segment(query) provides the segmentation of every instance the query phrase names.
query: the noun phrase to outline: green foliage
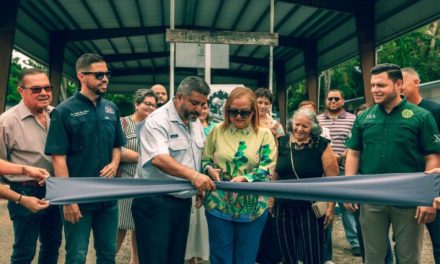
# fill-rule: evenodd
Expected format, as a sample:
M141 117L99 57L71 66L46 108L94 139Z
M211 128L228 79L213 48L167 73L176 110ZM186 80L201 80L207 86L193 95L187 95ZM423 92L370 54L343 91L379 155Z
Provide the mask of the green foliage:
M440 79L440 65L439 61L440 49L440 19L416 30L384 44L378 48L377 53L378 58L376 63L385 63L385 62L397 64L402 67L414 67L418 72L423 83ZM363 96L363 84L360 66L359 57L354 57L326 71L329 76L328 80L321 78L321 87L320 98L321 110L325 100L326 88L336 88L343 91L346 99L349 99ZM300 102L308 98L304 81L302 82L289 86L288 117L295 110Z
M104 99L105 98L111 101L117 105L120 111L122 117L123 116L127 116L132 114L134 110L133 101L134 100L132 95L108 93L104 95Z
M21 97L17 90L18 82L18 78L20 74L23 69L23 66L19 64L19 59L20 58L16 57L11 60L11 62L10 71L8 84L6 100L6 105L11 106L16 105L21 99Z
M298 106L303 100L307 100L308 97L306 91L305 82L303 81L290 86L289 86L287 91L288 95L288 104L287 102L288 115L286 116L290 117L294 111L298 108Z
M413 67L419 74L423 83L440 79L440 66L439 62L440 46L440 33L437 28L439 21L437 21L432 23L407 34L399 38L384 44L379 50L378 63L383 63L387 62L396 64L402 67Z

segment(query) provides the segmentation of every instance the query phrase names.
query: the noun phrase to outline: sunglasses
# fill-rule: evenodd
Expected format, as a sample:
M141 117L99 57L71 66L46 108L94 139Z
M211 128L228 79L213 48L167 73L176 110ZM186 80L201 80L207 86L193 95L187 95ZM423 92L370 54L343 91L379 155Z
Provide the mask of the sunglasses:
M248 118L250 116L253 111L251 110L241 110L233 109L229 109L228 112L230 116L231 117L235 118L236 117L239 115L243 118Z
M54 87L50 85L48 86L42 86L44 87L39 86L35 86L27 88L25 87L20 87L23 89L30 90L33 94L37 94L41 93L43 89L47 92L52 92L53 88Z
M327 100L329 101L333 101L337 102L342 98L336 97L328 97Z
M106 76L108 80L111 76L111 71L106 71L108 72L80 72L85 75L89 75L93 74L97 80L101 80L105 77L103 76Z

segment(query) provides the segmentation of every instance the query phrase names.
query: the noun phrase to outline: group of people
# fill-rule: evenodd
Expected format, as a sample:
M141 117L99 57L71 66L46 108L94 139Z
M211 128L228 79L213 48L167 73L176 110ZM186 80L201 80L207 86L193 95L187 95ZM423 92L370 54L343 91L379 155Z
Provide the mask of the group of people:
M198 258L215 263L255 263L257 256L260 263L296 263L300 260L305 264L332 263L331 227L336 204L331 201L321 203L324 209L319 214L313 201L293 200L216 190L216 181L245 182L261 182L326 177L344 175L417 172L440 173L439 106L421 98L418 89L419 80L416 70L383 63L372 69L371 90L375 103L357 116L344 111L344 93L334 88L326 96L326 111L318 116L314 101L303 102L290 120L286 135L282 126L271 117L270 112L273 98L268 89L261 88L254 91L245 87L237 87L229 95L224 106L224 120L220 123L211 122L208 112L209 85L201 78L193 76L183 79L169 102L163 84L135 91L133 114L120 118L118 106L102 97L107 91L111 74L103 57L96 54L84 54L77 60L76 69L81 86L78 92L55 108L51 107L52 87L45 72L38 69L25 69L18 81L18 90L22 98L21 102L0 116L0 171L10 188L0 186L0 196L10 200L8 208L14 229L14 241L11 263L31 263L36 253L37 240L41 241L38 263L57 263L63 228L66 242L66 263L85 263L91 230L93 234L97 263L113 263L127 232L131 229L131 263L182 263L186 259L196 263ZM440 263L440 227L435 208L440 208L440 197L433 201L433 207L402 207L347 203L340 204L346 237L352 248L353 255L362 255L366 263L387 263L388 233L392 224L396 257L399 263L420 263L423 224L427 224L432 240L436 263ZM119 177L191 182L195 190L115 201L73 204L54 206L43 200L45 193L44 180L51 175L58 177ZM278 252L280 257L269 256Z

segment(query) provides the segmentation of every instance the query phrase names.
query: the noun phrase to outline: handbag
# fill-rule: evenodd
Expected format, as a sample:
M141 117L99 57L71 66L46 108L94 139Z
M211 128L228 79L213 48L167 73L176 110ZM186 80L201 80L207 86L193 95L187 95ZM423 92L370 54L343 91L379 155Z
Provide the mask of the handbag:
M311 206L316 218L320 218L324 216L328 207L328 203L324 201L314 201L316 202L312 202ZM292 145L290 138L289 137L289 142L290 156L291 166L294 173L294 174L298 180L300 179L297 174L295 168L293 160L292 148L291 144Z

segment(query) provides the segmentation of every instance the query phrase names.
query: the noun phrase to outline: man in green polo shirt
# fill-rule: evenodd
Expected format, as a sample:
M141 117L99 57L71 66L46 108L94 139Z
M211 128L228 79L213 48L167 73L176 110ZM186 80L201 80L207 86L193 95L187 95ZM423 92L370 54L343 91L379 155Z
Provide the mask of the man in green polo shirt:
M399 66L389 63L378 65L371 70L371 91L376 105L359 115L353 126L352 136L346 143L348 149L345 175L419 172L435 168L440 160L440 137L435 121L429 112L408 102L400 97L402 82L402 74ZM395 237L399 264L414 263L419 263L423 237L423 224L433 221L436 215L436 210L431 207L402 207L362 204L361 209L361 225L365 247L366 263L383 263L386 252L389 229L391 223Z

